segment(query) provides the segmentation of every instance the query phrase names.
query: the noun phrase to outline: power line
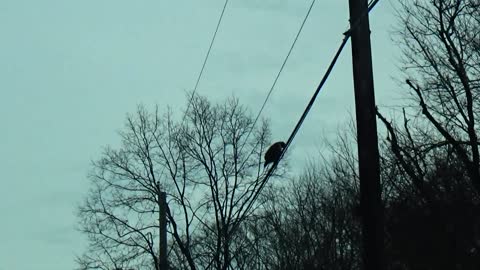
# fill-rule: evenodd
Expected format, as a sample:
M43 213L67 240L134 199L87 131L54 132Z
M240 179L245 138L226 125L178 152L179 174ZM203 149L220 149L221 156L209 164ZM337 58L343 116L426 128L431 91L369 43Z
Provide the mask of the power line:
M362 18L368 14L379 1L380 0L372 0L365 14L364 14L355 22L351 28L344 33L344 37L337 51L318 86L299 120L286 143L286 145L278 161L273 164L273 165L267 173L264 181L266 182L273 172L277 166L279 162L283 157L287 149L295 137L302 124L310 110L315 100L319 93L329 76L338 58L347 42L351 36L351 31L358 26Z
M198 87L199 83L201 79L208 59L215 40L221 23L229 0L225 0L224 6L223 7L219 18L213 35L206 55L203 62L201 69L198 76L193 90L190 98L188 102L186 110L184 115L182 121L184 120L192 101L194 97L194 95Z
M320 83L307 106L286 143L286 145L282 152L281 156L279 158L270 168L263 179L259 187L256 192L252 192L250 201L244 211L240 218L240 219L244 219L256 200L261 191L273 173L281 159L282 159L287 149L293 140L297 133L299 129L311 108L317 96L330 74L337 60L348 40L350 36L349 34L346 34L343 39L336 53L326 71Z
M283 157L286 151L293 140L305 119L311 108L315 100L329 76L339 57L351 35L352 29L356 28L363 17L367 15L380 0L372 0L369 5L367 10L345 33L344 31L344 37L336 53L330 63L316 90L313 95L300 118L286 143L286 145L281 154L279 158L272 166L268 171L265 176L257 191L251 194L252 198L240 218L241 219L245 218L248 212L252 208L253 204L268 180L272 175L278 164Z
M317 0L313 0L304 18L291 46L281 66L265 99L253 123L239 152L241 152L243 148L247 142L249 137L255 126L264 108L270 97L271 93L272 93L281 74L298 39L305 24L307 20L316 1Z
M317 0L313 0L309 7L309 8L305 16L290 48L278 72L262 105L244 141L244 142L240 148L239 153L241 153L245 145L247 144L249 136L250 136L259 118L262 113L265 106L269 99L284 68L290 56L307 20L316 1ZM253 152L253 148L252 150L247 156L241 166L242 168L250 156Z
M282 64L266 97L253 123L239 152L241 152L247 142L249 137L255 126L265 106L268 101L270 96L273 91L280 76L299 37L304 26L307 20L316 1L317 0L313 0L308 10L292 44ZM377 4L379 0L371 0L368 6L368 12ZM344 33L348 40L350 36L351 28ZM358 25L359 21L355 23L354 28ZM310 102L308 106L311 106Z

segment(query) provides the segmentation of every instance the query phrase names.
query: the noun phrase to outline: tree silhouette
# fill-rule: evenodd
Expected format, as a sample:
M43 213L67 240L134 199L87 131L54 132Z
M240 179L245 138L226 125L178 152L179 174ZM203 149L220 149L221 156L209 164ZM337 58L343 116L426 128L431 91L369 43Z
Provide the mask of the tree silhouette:
M252 127L253 119L234 97L218 104L213 104L203 97L194 94L184 120L175 123L171 111L161 116L157 109L150 113L141 105L135 114L127 117L125 128L119 133L122 140L120 147L107 147L99 160L93 162L91 177L92 187L84 202L79 208L80 230L88 236L89 246L85 254L78 259L81 269L108 269L117 268L158 269L158 207L156 181L160 182L162 191L167 192L168 204L167 214L170 245L169 260L172 268L191 269L226 269L237 264L237 253L242 252L236 241L241 223L251 215L248 204L257 205L254 200L263 180L262 156L269 143L269 129L266 121L252 131L252 136L246 137Z

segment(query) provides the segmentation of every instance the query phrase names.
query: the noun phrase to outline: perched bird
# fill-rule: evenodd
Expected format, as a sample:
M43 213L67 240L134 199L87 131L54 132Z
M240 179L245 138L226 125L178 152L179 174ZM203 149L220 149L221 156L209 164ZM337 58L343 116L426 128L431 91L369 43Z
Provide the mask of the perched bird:
M270 163L277 163L286 145L284 142L280 141L273 144L272 144L266 152L264 156L265 159L264 168Z

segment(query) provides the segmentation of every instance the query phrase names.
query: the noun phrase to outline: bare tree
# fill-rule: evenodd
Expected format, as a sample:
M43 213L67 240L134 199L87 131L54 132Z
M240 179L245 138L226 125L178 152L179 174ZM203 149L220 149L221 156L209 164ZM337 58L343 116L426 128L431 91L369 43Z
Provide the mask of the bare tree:
M245 229L249 232L248 237L252 251L256 256L252 256L250 261L254 263L249 269L273 269L277 270L296 269L360 269L360 222L354 214L354 210L359 203L359 194L357 170L357 162L353 145L351 133L342 133L338 138L338 142L329 146L334 157L322 156L309 164L299 176L289 180L280 185L271 186L265 194L265 203L256 213L256 218L249 221Z
M478 202L480 191L480 161L478 137L480 74L480 51L478 45L480 34L480 0L414 0L399 1L398 11L400 25L395 37L402 49L402 70L411 103L404 107L399 118L391 120L378 111L377 115L384 124L389 135L383 149L384 170L397 173L384 177L384 184L389 186L386 214L390 262L396 261L405 269L478 269L479 250L477 246L479 222L470 214L478 211Z
M410 90L411 98L419 105L403 113L403 128L396 128L382 114L378 113L379 118L383 121L391 135L391 146L394 153L419 190L427 196L428 191L422 187L422 178L424 174L426 156L430 155L433 149L447 145L451 146L455 154L461 161L475 189L480 193L480 158L478 138L478 118L480 114L480 51L478 45L480 33L480 1L476 0L416 0L412 1L400 1L399 13L400 25L396 37L403 50L403 71L406 77L406 84ZM410 167L406 164L416 164Z
M257 204L256 199L264 184L262 157L270 139L269 128L265 120L258 128L254 128L252 118L245 108L233 97L221 104L213 104L204 97L193 95L185 119L175 122L170 111L161 117L157 109L151 112L140 106L135 114L127 116L126 127L119 133L122 139L119 147L107 147L99 160L94 162L91 176L92 188L79 208L80 230L88 236L89 244L87 251L78 260L81 269L111 269L115 268L158 269L158 192L155 183L160 182L161 190L167 192L168 203L167 216L169 233L171 237L169 257L170 267L174 269L230 269L238 263L236 254L242 246L234 243L243 221L248 219Z

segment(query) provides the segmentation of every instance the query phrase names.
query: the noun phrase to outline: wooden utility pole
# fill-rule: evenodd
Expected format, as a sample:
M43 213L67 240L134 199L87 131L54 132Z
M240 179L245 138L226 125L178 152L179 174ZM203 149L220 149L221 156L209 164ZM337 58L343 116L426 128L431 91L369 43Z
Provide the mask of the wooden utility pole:
M381 193L378 143L376 122L374 89L371 50L367 0L349 0L353 70L356 113L357 129L357 137L359 161L360 193L360 204L362 220L363 252L362 257L364 270L379 270L383 269L383 247L384 243L383 234L383 210L381 199Z
M160 270L167 270L168 266L167 255L167 233L166 226L167 228L166 217L166 206L167 208L166 199L166 193L161 191L159 182L157 182L156 185L158 198L159 214L159 259L158 261Z

